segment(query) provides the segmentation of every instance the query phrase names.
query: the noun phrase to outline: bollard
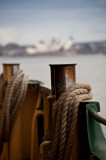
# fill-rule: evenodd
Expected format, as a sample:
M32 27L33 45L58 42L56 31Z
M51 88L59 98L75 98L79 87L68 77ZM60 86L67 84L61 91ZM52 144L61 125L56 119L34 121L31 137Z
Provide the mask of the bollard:
M9 82L10 81L12 77L19 68L20 66L20 64L3 64L3 67L4 79L7 80L8 84Z
M63 92L71 86L75 84L76 80L75 69L75 65L77 64L50 64L51 72L51 81L52 95L55 95L56 99L57 100Z
M0 160L1 159L10 159L12 160L11 156L14 157L15 157L17 156L14 154L18 153L17 155L20 154L19 149L20 147L21 149L21 145L20 141L21 137L21 133L19 132L20 126L19 124L21 120L20 114L18 117L18 121L15 123L17 123L16 127L13 128L14 132L15 133L11 136L9 141L5 142L4 142L2 151L1 156ZM8 83L9 83L12 77L19 68L19 64L3 64L3 74L4 78L7 82ZM16 149L14 146L14 138L15 139ZM13 146L12 148L10 147Z
M58 65L50 65L51 69L51 83L52 95L56 97L56 99L57 101L61 94L65 92L65 90L72 86L76 83L76 79L75 68L76 64L62 64ZM85 125L86 121L85 120L86 118L84 113L84 117L80 114L78 114L78 124L76 128L76 134L74 140L74 142L71 155L70 160L77 159L75 160L80 160L86 157L87 158L89 154L89 149L87 141L87 137L86 128L85 129L86 123ZM82 138L82 130L85 133ZM86 148L84 147L85 145L87 146Z

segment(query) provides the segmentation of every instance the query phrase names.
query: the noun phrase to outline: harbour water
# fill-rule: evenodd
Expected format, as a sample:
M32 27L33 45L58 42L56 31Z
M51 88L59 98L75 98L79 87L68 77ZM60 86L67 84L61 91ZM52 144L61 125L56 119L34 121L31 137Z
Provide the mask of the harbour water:
M92 88L93 98L93 100L100 102L101 110L100 115L102 115L105 119L106 117L106 56L104 55L75 55L71 56L59 56L39 57L24 57L12 58L0 57L0 73L2 73L2 63L20 63L21 65L20 67L24 70L26 74L28 74L30 79L37 80L44 82L45 86L50 88L50 82L51 84L50 77L50 69L49 64L63 64L68 63L66 64L76 63L76 80L81 83L85 82L90 84ZM103 125L103 130L106 138L106 127L104 126Z

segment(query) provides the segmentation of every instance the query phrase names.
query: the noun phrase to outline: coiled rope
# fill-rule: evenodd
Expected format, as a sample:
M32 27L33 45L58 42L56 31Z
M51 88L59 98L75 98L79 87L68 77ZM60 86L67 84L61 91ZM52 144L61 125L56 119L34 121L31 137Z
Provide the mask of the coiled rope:
M7 86L7 82L4 79L3 74L1 74L0 79L0 145L1 145L3 141L7 141L9 139L11 130L12 128L18 113L22 105L26 94L28 82L28 76L24 74L23 70L18 70L14 75L10 81L8 85Z
M76 129L78 113L78 109L79 103L83 101L92 99L92 94L90 93L91 89L90 85L86 84L81 84L77 83L66 91L66 92L61 95L56 104L52 119L52 123L51 128L48 128L47 131L46 135L44 137L44 141L48 141L51 143L47 143L50 145L45 146L44 151L44 159L47 160L68 160L70 159L73 143L74 138ZM51 135L49 134L51 133ZM51 129L51 132L50 131Z

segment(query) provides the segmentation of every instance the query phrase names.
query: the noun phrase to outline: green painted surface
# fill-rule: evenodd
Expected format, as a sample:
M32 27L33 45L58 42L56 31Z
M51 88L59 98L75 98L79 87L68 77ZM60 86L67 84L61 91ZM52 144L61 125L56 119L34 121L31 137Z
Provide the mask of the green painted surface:
M87 124L87 128L89 143L90 149L92 154L101 160L106 160L106 139L103 133L101 126L101 124L95 120L92 116L89 115L89 109L93 109L96 113L100 111L100 107L98 103L94 102L89 102L91 103L87 104L86 110Z
M44 83L40 81L36 80L30 80L29 83L31 85L42 85L40 86L44 85Z

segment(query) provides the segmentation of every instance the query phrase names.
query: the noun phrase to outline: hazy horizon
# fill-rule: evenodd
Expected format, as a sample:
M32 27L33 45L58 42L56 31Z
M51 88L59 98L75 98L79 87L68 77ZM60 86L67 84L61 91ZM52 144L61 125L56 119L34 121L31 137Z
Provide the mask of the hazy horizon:
M46 42L50 41L53 37L67 38L71 36L73 37L75 42L80 42L99 41L106 40L106 1L104 0L73 0L75 1L69 0L29 0L31 1L25 0L18 0L20 1L12 0L0 0L0 44L5 45L5 44L13 42L22 45L32 44L36 44L38 41L43 40Z

